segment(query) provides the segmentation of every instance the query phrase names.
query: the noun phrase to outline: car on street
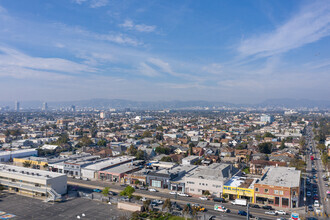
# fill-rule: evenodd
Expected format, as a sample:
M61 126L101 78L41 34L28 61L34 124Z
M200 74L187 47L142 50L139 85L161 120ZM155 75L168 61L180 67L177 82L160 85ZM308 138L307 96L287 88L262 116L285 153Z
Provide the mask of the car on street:
M247 212L243 211L244 210L239 210L238 213L238 215L247 216Z
M169 194L174 195L178 193L174 191L170 191Z
M208 198L206 197L200 197L198 198L204 201L208 200Z
M122 184L119 186L123 187L127 187L129 185L125 184Z
M316 214L320 214L321 213L321 209L319 207L315 207L315 212Z
M314 206L317 207L321 206L320 205L318 200L315 200L314 202Z
M97 192L98 193L102 192L102 190L95 188L97 189L93 189L93 192Z
M161 200L156 200L158 199L151 201L154 202L158 204L158 205L163 204L163 201Z
M308 205L308 211L314 211L313 206L312 205Z
M309 191L307 191L306 194L309 198L311 196L311 192Z
M285 220L287 219L283 217L279 217L279 218L276 219L278 220Z
M274 211L266 211L265 214L272 215L276 215L278 214Z
M287 213L285 211L281 210L276 210L275 213L282 215L286 215Z
M256 204L252 205L250 205L250 207L255 208L260 208L260 206Z
M157 190L152 188L150 188L149 191L152 192L157 192Z
M224 203L225 201L225 199L217 197L214 197L213 200L215 202L219 202Z
M325 186L328 187L329 186L328 183L325 183Z
M179 196L185 197L189 197L189 195L184 193L178 193Z
M271 206L267 206L266 204L266 206L262 206L262 208L268 210L272 210L273 208Z
M140 190L148 190L148 188L146 187L142 187L144 186L140 187Z

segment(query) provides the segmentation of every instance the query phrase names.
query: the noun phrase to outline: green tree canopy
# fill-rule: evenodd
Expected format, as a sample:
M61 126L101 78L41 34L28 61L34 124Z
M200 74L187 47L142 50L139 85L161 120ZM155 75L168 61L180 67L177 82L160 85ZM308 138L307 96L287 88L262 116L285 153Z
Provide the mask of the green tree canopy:
M106 142L107 143L105 139L100 139L97 143L98 146L106 146Z
M272 151L272 145L273 147L272 143L268 142L264 143L262 143L258 145L258 148L261 153L270 154Z
M135 189L131 186L127 186L124 190L120 192L120 196L126 196L130 198L131 198L133 194L135 191Z

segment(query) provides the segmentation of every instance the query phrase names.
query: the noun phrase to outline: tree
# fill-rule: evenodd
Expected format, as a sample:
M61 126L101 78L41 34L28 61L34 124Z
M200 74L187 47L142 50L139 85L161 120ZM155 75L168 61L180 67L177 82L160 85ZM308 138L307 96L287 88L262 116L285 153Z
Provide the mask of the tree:
M272 143L268 142L264 143L262 143L258 145L258 148L261 153L270 154L272 151Z
M141 150L138 150L135 155L136 159L139 160L144 160L145 158L145 152Z
M80 141L82 144L82 146L88 146L92 144L93 143L91 139L85 135L80 139Z
M104 139L100 139L97 143L98 146L104 146L105 148L106 144L106 140Z
M151 203L151 200L147 199L149 200L144 201L143 204L145 210L148 211L149 211L149 207Z
M279 148L281 150L283 150L286 146L285 145L285 141L284 138L281 142L281 144Z
M160 161L167 162L172 162L172 158L168 156L163 156L165 157L162 157Z
M108 196L110 188L111 187L106 187L102 190L102 194L105 196Z
M48 166L48 163L47 163L43 165L43 168L46 168L44 169L48 168L49 164Z
M137 152L137 149L133 146L135 145L129 145L131 146L127 149L127 153L132 156L135 156Z
M171 205L171 200L168 198L167 198L164 203L162 208L164 209L167 208L169 210L171 210L172 204Z
M142 136L143 137L141 138L152 137L152 135L150 131L147 130L143 132Z
M32 163L31 161L24 161L23 163L23 167L30 167Z
M275 136L271 133L270 132L266 132L263 136L263 138L268 137L275 138Z
M127 186L124 190L120 192L120 196L126 196L130 198L131 198L133 194L135 191L135 189L131 186Z
M210 190L205 190L203 193L203 195L207 196L211 195L209 191Z

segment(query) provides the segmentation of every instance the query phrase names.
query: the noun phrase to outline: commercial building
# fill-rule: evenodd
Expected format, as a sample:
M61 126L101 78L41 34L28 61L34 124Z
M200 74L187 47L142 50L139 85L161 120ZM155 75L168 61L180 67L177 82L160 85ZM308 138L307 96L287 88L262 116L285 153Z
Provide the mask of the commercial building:
M0 183L4 186L9 190L20 194L24 194L32 196L41 197L45 197L47 201L55 200L62 197L60 195L67 193L67 176L63 174L54 173L52 172L33 169L10 165L0 164Z
M39 169L48 170L48 163L49 159L45 157L40 157L30 156L32 157L14 158L13 161L14 165L19 166L24 166L26 162L28 164L29 164L30 167L34 169Z
M300 184L300 179L301 171L297 170L292 167L266 167L263 175L260 180L256 181L254 185L255 197L255 203L266 204L279 207L288 208L295 208L299 206Z
M38 154L38 153L36 149L22 149L24 150L8 151L1 151L0 154L0 162L6 162L11 161L15 158L19 158L31 156L37 156Z
M182 159L182 165L189 165L193 164L197 161L199 160L199 156L196 156L193 155L186 157Z
M228 195L229 199L230 200L241 199L245 199L251 203L254 203L255 199L254 190L254 185L257 180L257 178L253 179L254 178L250 178L238 176L234 176L224 184L223 189L223 195Z
M136 158L132 156L120 156L122 157L118 157L110 158L101 162L98 162L87 166L81 169L82 177L88 178L91 179L97 179L98 177L98 171L100 171L113 167L123 164L131 162Z
M105 180L103 181L118 182L124 182L124 178L125 174L133 173L133 172L138 170L141 169L137 166L132 165L131 163L126 163L128 164L124 164L109 168L98 172L98 179Z
M209 191L211 195L219 197L222 196L222 192L224 183L228 181L230 178L236 174L239 174L239 170L231 165L230 164L226 164L214 163L207 167L200 167L194 170L185 176L185 186L186 192L191 194L198 195L203 195L207 191Z

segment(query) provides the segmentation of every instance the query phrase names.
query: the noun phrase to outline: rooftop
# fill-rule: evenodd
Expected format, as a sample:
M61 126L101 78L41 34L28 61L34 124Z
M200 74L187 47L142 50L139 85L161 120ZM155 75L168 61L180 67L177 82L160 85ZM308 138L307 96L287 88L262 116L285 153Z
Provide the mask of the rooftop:
M22 176L27 176L32 178L43 179L50 179L62 176L66 176L67 175L63 174L52 172L35 169L27 168L16 166L10 165L0 164L0 173L7 173L14 174Z
M265 170L267 170L260 180L255 183L260 184L269 185L287 187L299 187L300 185L300 177L301 171L296 169L292 167L266 167Z
M110 158L107 160L90 165L85 167L87 169L94 170L98 171L112 166L118 165L118 164L127 162L132 161L136 158L132 156L122 156L120 157Z
M33 152L37 152L37 150L35 149L21 149L23 150L8 151L0 151L0 156L8 155L12 154L23 153Z

